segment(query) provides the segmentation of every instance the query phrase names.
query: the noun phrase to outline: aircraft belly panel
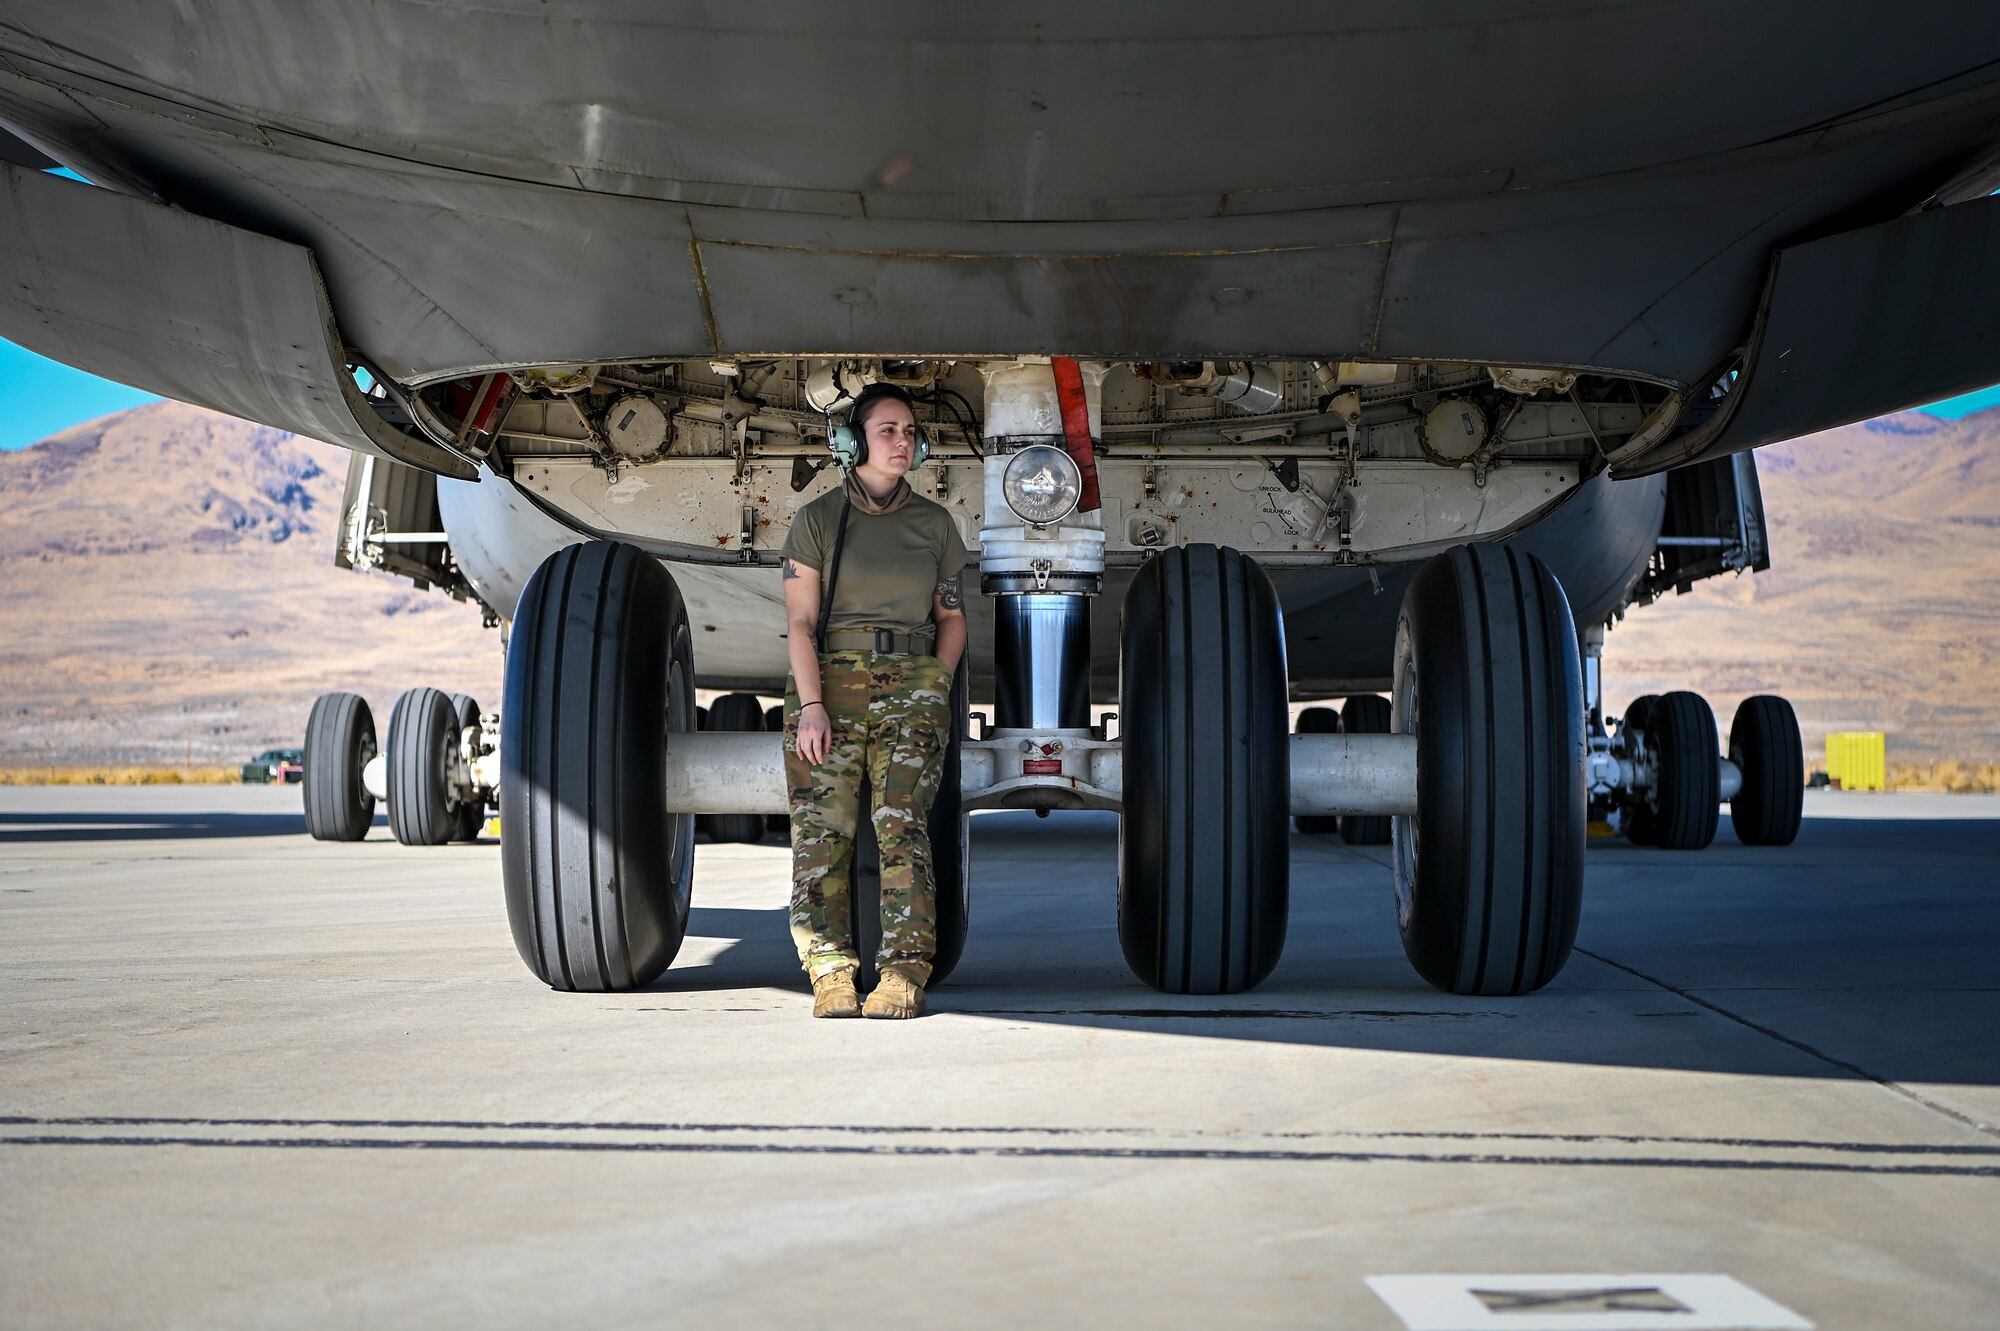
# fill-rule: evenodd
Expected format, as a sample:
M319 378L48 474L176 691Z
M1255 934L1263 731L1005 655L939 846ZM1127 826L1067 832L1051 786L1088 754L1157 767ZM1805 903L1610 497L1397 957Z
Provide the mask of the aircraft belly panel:
M1273 354L1313 347L1362 348L1386 250L1382 241L1210 254L937 254L959 238L933 225L915 252L856 253L706 242L700 246L720 344L735 350L806 348L832 354L893 349L928 355L1058 353L1108 357L1199 356L1204 348L1226 345Z
M599 0L568 5L559 24L532 0L325 0L309 6L217 2L195 11L148 0L13 0L3 47L81 74L196 93L250 123L481 171L541 179L622 178L639 187L700 186L814 212L841 196L867 210L1034 219L1099 215L1108 202L1153 209L1290 204L1314 190L1472 178L1530 189L1687 159L1804 130L1953 78L1993 46L2000 18L1979 0L1910 3L1891 21L1806 0L1701 0L1677 5L1420 2L1388 7L1287 5L1246 13L1206 4L1025 2L1001 6L881 6L811 0L691 9ZM843 77L873 59L884 78ZM1243 91L1254 91L1261 115L1242 115ZM1699 65L1700 94L1690 94L1684 71Z
M808 58L800 33L646 23L609 9L602 21L631 40L607 65L542 32L496 101L488 61L355 80L373 99L346 99L320 64L350 54L313 19L246 13L224 41L191 43L178 28L138 41L159 20L151 6L121 6L117 37L74 28L71 6L32 8L33 30L74 37L75 46L0 36L32 81L0 68L0 120L34 109L39 140L143 176L177 205L311 247L323 267L344 334L396 378L416 382L526 364L774 353L1381 357L1600 368L1683 385L1710 371L1748 328L1771 245L1960 161L1991 116L1993 92L1872 27L1866 42L1815 28L1823 59L1746 99L1605 97L1559 127L1515 121L1531 97L1428 123L1387 114L1365 134L1300 135L1289 83L1265 78L1251 119L1116 132L1126 103L1084 97L1105 83L1070 66L1088 42L1037 53L1006 18L960 21L945 46L1046 71L1053 103L1027 115L992 87L951 77L952 59L920 63L909 75L960 117L893 117L871 94L792 120L774 109L823 79L768 77ZM1144 8L1113 13L1091 58L1129 71L1136 89L1193 88L1171 73L1197 58L1216 87L1239 62L1286 69L1306 50L1337 57L1359 33L1404 53L1420 38L1432 54L1346 73L1417 78L1490 61L1463 44L1512 32L1506 16L1378 32L1342 19L1320 31L1246 36L1240 45L1159 43L1140 54L1110 39L1121 22L1155 36L1206 20ZM396 10L414 33L450 21L452 52L500 41L522 17L447 5ZM1609 78L1592 32L1607 17L1581 13L1535 27L1534 52L1569 49L1568 78ZM699 96L731 60L755 71L777 102L731 110ZM1851 112L1882 79L1919 89L1873 119ZM645 50L690 79L636 78L623 64ZM295 95L273 70L310 49L315 70ZM1620 10L1613 48L1641 49L1630 12ZM1956 23L1976 29L1993 16L1949 6ZM1732 14L1733 60L1755 39ZM476 67L479 87L445 91ZM1664 121L1677 137L1646 151ZM218 53L257 49L239 68ZM70 121L46 103L61 88Z

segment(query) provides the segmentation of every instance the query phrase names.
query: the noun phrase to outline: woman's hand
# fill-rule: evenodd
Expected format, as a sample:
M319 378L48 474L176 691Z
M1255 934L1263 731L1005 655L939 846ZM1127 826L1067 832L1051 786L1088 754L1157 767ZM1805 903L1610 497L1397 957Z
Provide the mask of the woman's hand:
M824 704L816 702L801 705L795 730L795 747L799 757L813 767L825 761L830 746L831 736L830 722Z

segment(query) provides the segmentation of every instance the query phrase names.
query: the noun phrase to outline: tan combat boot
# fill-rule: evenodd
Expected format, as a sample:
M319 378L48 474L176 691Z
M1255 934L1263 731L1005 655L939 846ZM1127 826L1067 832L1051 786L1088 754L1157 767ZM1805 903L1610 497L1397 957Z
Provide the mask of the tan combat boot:
M891 1019L913 1018L922 1015L925 1009L925 996L923 988L900 972L890 971L883 974L876 988L870 994L861 1014L868 1018Z
M840 970L823 975L813 981L814 1003L813 1014L814 1018L855 1017L861 1014L860 1000L851 970Z

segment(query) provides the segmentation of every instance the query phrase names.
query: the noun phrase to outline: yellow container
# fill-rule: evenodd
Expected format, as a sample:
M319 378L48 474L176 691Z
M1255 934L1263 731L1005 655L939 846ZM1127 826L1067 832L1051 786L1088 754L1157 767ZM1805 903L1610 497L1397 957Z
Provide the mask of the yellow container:
M1886 753L1885 732L1830 732L1826 738L1827 772L1830 781L1845 790L1884 790L1886 786Z

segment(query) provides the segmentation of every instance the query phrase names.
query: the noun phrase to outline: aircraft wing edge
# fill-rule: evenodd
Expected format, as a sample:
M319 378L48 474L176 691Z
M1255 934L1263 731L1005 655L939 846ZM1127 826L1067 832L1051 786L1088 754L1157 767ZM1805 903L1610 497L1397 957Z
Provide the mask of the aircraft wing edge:
M0 165L0 336L87 372L189 403L461 479L478 479L474 465L429 441L403 434L380 419L351 378L324 285L310 250L181 211L11 164Z

